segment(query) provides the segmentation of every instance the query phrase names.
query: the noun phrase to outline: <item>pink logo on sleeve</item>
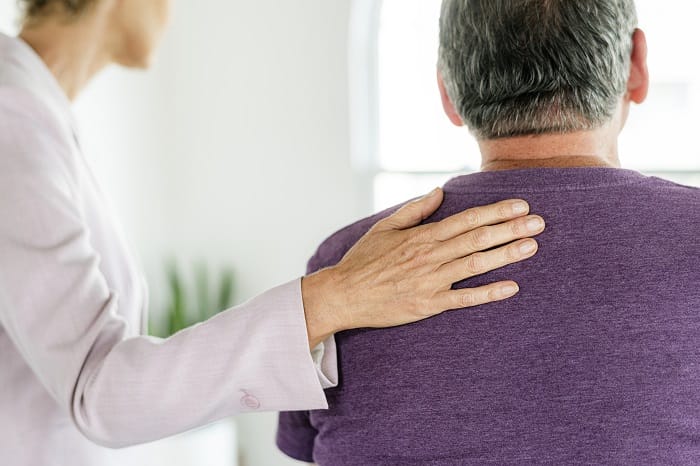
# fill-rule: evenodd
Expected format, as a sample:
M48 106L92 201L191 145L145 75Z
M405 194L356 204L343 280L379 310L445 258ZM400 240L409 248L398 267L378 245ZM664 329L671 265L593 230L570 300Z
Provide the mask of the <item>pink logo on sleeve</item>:
M259 400L254 396L250 394L245 390L241 390L244 395L240 401L241 405L246 408L255 410L259 409L261 405Z

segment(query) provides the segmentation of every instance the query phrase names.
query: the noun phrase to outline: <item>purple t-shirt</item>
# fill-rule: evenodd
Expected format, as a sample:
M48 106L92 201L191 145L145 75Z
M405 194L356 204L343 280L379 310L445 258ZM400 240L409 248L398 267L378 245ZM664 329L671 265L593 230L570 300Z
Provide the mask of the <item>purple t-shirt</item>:
M454 285L458 287L477 286L503 279L515 279L522 288L514 299L446 314L415 324L385 330L363 329L337 334L340 386L326 391L330 410L280 414L277 445L291 457L325 466L395 466L511 464L622 464L637 465L700 464L700 190L620 169L579 168L519 170L481 173L456 178L446 185L444 206L426 222L433 222L471 207L511 198L525 198L549 226L539 238L540 250L535 258ZM345 228L324 242L309 263L309 272L337 263L346 252L386 211Z

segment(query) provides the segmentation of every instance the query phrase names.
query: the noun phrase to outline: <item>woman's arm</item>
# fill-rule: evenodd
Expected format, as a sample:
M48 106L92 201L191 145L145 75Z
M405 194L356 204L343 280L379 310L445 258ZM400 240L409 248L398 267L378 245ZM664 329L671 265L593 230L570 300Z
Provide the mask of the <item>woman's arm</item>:
M373 231L376 239L329 273L330 279L306 296L306 320L299 279L164 340L138 335L121 315L130 314L100 269L101 258L93 246L89 227L82 211L78 182L66 162L71 156L68 144L33 100L17 98L0 100L15 103L14 108L0 108L3 118L0 136L0 325L42 384L88 438L104 446L119 447L156 440L238 413L262 410L293 410L325 408L326 403L308 347L334 331L353 326L393 325L451 307L451 302L435 299L432 307L415 309L406 316L396 316L390 307L381 319L376 319L396 278L401 276L401 266L391 267L392 260L404 257L409 270L422 270L427 262L411 238L428 238L438 246L449 240L416 233L427 229L402 231L402 224L383 223ZM471 261L458 260L441 272L435 289L446 286L452 276L461 277ZM387 283L374 289L376 293L353 295L365 279L381 284L381 277L393 277ZM430 256L450 264L450 253L436 246ZM329 322L316 326L313 321L320 314L338 316ZM456 224L442 224L452 234L461 230ZM381 265L384 257L393 257L384 271ZM412 301L410 291L401 294L406 303ZM312 284L319 276L304 281ZM345 282L338 287L338 276Z
M236 413L263 410L322 408L327 405L309 350L299 279L165 340L142 336L126 317L142 313L142 301L127 298L129 284L113 285L102 271L121 267L101 256L93 245L102 234L88 227L80 184L72 157L70 142L50 113L33 96L16 90L0 89L0 306L0 336L9 338L37 379L82 432L96 443L116 447L145 442L184 431ZM24 381L7 381L5 393L22 390Z
M265 410L321 408L327 406L308 346L299 279L269 292L249 302L164 340L139 335L123 316L143 309L129 309L101 271L101 257L92 245L76 189L69 173L61 165L60 142L46 134L38 134L18 145L3 144L0 175L0 325L45 388L86 436L98 444L117 447L146 442L174 434L238 413ZM46 160L31 159L33 154L43 154ZM9 147L17 149L9 155Z

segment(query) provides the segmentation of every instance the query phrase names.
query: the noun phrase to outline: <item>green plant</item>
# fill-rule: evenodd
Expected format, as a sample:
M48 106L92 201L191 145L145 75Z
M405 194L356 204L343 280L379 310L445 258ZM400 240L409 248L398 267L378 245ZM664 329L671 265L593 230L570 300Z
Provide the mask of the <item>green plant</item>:
M234 273L232 269L227 268L220 272L216 288L212 290L210 284L209 268L203 263L199 263L194 269L194 280L193 289L186 284L185 279L174 261L166 265L166 271L168 287L168 303L161 315L152 315L149 324L149 334L161 337L168 337L183 329L208 319L222 311L231 307L233 302Z

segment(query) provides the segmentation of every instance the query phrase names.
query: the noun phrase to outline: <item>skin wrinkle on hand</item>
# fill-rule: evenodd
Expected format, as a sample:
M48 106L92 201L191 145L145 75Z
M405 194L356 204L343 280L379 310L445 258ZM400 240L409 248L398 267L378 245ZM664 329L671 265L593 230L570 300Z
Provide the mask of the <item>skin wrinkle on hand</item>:
M303 278L302 289L310 348L314 347L334 333L347 329L398 326L422 320L450 309L456 309L509 298L519 291L515 282L499 282L473 289L451 290L453 283L532 257L538 250L535 240L516 241L541 233L546 224L539 216L525 216L530 208L520 200L509 200L489 206L474 208L442 221L411 230L406 229L425 219L425 211L434 211L442 202L443 194L441 189L436 196L424 198L406 205L371 229L337 265ZM537 221L537 229L527 229L527 222ZM474 237L479 237L478 246L474 247ZM525 253L520 248L525 245L530 246Z

